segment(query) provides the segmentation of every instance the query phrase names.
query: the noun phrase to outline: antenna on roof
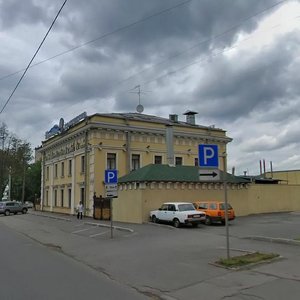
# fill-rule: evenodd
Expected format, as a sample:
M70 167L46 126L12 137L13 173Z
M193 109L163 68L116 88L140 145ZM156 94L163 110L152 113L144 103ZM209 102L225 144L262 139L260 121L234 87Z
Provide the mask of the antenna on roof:
M130 93L134 93L138 95L138 104L136 108L136 109L138 113L142 113L144 111L144 107L143 106L140 102L141 98L141 94L146 94L146 92L151 92L149 91L141 91L141 87L142 86L139 85L135 86L132 90L131 88Z

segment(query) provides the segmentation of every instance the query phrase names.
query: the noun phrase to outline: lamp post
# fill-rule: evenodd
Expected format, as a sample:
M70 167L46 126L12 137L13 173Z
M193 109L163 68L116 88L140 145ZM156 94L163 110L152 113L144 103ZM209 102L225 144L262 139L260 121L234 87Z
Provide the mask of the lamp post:
M9 173L8 188L9 188L8 191L8 201L11 201L11 167L9 167Z

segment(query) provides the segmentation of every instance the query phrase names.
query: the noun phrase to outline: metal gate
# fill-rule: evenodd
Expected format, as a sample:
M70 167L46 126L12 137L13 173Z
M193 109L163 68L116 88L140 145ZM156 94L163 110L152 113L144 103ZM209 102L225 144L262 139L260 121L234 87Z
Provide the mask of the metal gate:
M110 220L111 216L111 203L110 198L105 198L100 195L100 197L97 197L95 193L93 197L94 202L93 209L93 218L99 220Z

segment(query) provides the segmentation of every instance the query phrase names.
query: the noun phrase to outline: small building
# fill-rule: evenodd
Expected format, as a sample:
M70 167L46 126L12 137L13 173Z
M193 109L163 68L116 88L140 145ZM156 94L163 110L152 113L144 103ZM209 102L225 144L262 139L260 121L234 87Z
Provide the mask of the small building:
M224 198L224 188L223 181L202 181L199 177L199 166L181 166L159 165L151 164L122 177L119 180L119 197L114 200L113 210L114 220L118 221L127 222L140 223L147 222L149 218L149 212L159 208L165 202L193 202L201 200L217 200L222 201ZM241 177L236 176L221 171L221 179L225 180L230 191L234 190L239 191L247 189L250 185L250 181Z
M165 202L182 202L211 201L225 201L225 196L224 185L222 181L212 181L208 182L202 181L199 177L199 167L192 166L148 165L119 179L119 187L118 198L113 200L113 216L115 221L135 223L149 222L149 212L158 208ZM228 201L233 207L237 216L243 216L253 214L295 211L300 211L300 185L294 185L282 184L280 180L254 180L233 175L221 171L221 179L227 181L227 197Z

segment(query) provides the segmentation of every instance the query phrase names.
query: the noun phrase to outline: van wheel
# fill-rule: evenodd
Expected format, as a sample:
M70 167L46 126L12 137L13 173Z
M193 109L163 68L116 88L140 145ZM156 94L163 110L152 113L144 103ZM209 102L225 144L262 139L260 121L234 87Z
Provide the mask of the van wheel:
M180 222L177 218L173 220L173 224L175 228L179 228L181 224L180 223Z
M212 222L210 217L208 216L206 216L205 223L207 225L211 225Z
M10 215L10 211L8 210L7 210L4 212L5 216L9 216Z

